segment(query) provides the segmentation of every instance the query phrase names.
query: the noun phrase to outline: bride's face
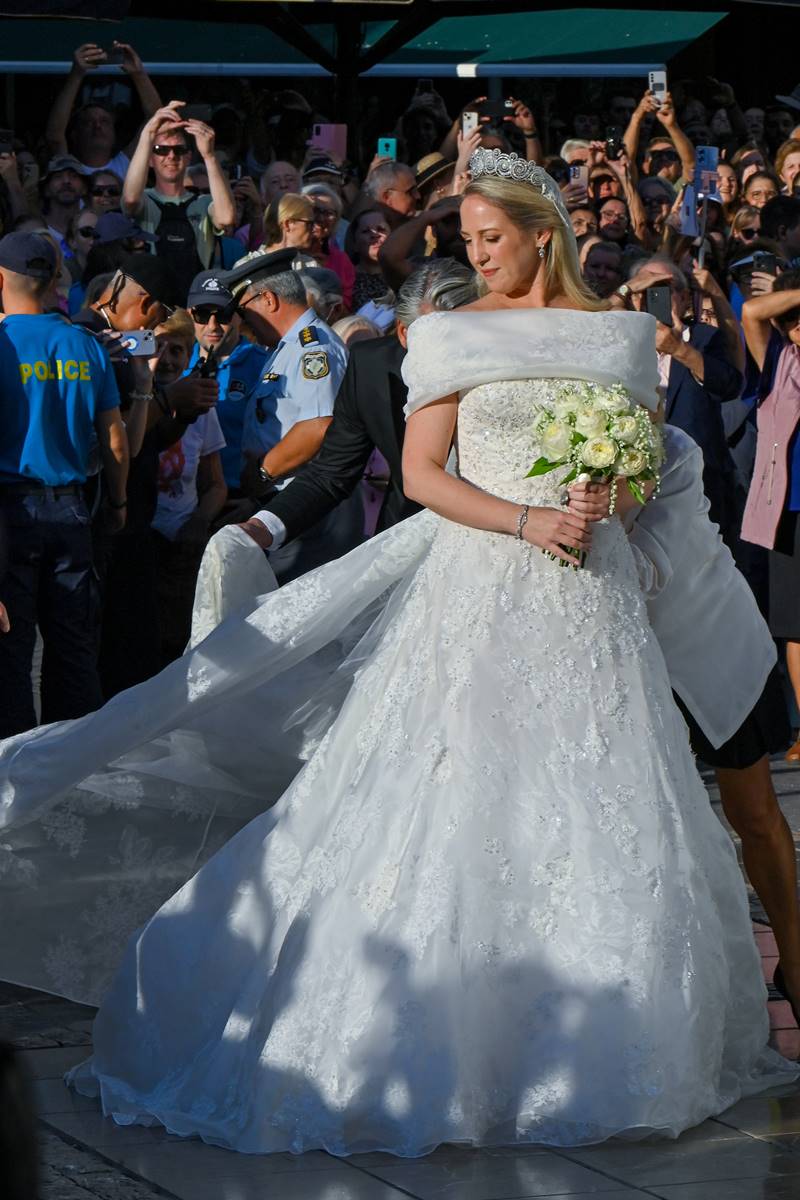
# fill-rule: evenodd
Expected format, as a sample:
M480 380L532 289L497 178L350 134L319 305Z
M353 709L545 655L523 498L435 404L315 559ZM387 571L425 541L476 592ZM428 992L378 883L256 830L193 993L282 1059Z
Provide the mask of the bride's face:
M527 294L531 287L541 262L535 240L511 221L502 210L478 195L468 195L463 201L460 212L461 230L471 265L485 280L490 291L511 296Z

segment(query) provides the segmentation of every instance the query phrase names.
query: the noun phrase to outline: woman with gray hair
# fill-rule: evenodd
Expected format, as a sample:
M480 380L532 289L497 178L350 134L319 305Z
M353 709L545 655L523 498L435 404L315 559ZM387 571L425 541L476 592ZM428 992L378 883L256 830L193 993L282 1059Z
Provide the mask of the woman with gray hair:
M313 218L311 251L319 265L335 272L341 281L344 302L348 312L352 306L355 268L348 256L337 243L335 235L338 223L342 215L342 204L340 199L332 189L323 184L314 183L303 188L303 195L308 197L313 203Z

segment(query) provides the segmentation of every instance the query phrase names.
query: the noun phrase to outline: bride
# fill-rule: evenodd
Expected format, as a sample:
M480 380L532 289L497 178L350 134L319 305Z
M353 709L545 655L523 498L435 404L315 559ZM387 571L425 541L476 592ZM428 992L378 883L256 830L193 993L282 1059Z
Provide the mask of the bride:
M555 183L540 169L495 152L478 152L462 208L462 230L486 293L470 310L424 316L409 331L405 488L429 510L266 598L246 618L232 618L156 679L117 697L96 715L8 741L0 764L11 851L34 872L45 838L31 831L60 811L94 829L98 847L141 813L144 830L164 821L175 788L258 813L132 936L95 1021L94 1056L69 1078L121 1123L162 1123L173 1132L250 1153L323 1149L340 1156L371 1149L418 1157L441 1143L574 1145L656 1133L672 1137L748 1095L796 1076L796 1069L769 1049L764 987L743 883L729 838L710 809L646 614L630 546L618 516L590 523L581 496L565 510L554 477L525 478L535 455L534 422L556 379L622 383L639 403L655 408L657 376L652 317L604 311L580 281L574 239ZM85 844L83 930L111 906L91 899L100 870ZM564 545L590 550L584 570L569 570L552 555L571 560ZM33 917L19 904L16 941L30 943ZM67 931L50 958L69 974ZM456 436L459 476L443 469Z

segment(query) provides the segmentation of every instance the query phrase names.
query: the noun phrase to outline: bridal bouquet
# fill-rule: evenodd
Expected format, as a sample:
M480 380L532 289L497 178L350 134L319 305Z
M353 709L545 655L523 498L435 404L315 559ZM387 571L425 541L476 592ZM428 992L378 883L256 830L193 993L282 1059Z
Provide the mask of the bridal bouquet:
M567 468L561 483L563 487L574 481L611 482L610 513L614 512L619 478L624 479L631 493L640 504L647 502L641 484L658 480L658 470L663 460L663 443L660 430L643 407L637 404L621 384L606 386L591 382L554 383L550 400L537 413L534 429L539 455L528 474L528 478L539 476L561 468Z

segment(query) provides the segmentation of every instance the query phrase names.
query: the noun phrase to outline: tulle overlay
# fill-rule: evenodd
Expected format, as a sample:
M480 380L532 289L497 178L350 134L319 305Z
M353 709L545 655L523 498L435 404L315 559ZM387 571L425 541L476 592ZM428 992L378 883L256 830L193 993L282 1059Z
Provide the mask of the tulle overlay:
M341 1155L372 1149L419 1156L440 1143L573 1145L654 1132L672 1136L754 1092L795 1077L797 1069L769 1049L765 991L735 851L708 804L644 609L630 547L616 518L599 524L585 570L564 569L513 538L467 529L425 513L262 601L246 620L231 619L170 670L72 729L54 728L7 750L8 818L37 819L10 834L31 837L34 871L44 823L77 804L88 828L107 820L120 837L147 812L156 824L151 860L167 828L179 829L185 857L167 862L159 886L223 840L237 822L258 811L131 939L94 1027L95 1055L71 1077L121 1123L160 1121L172 1131L251 1153L322 1148ZM535 405L549 394L547 382L481 384L464 395L459 416L460 473L475 485L519 501L554 503L557 478L527 479ZM174 805L176 789L201 809L202 840ZM51 807L57 780L70 797ZM153 861L130 879L159 876ZM98 774L98 744L113 765ZM81 783L91 768L102 783Z

